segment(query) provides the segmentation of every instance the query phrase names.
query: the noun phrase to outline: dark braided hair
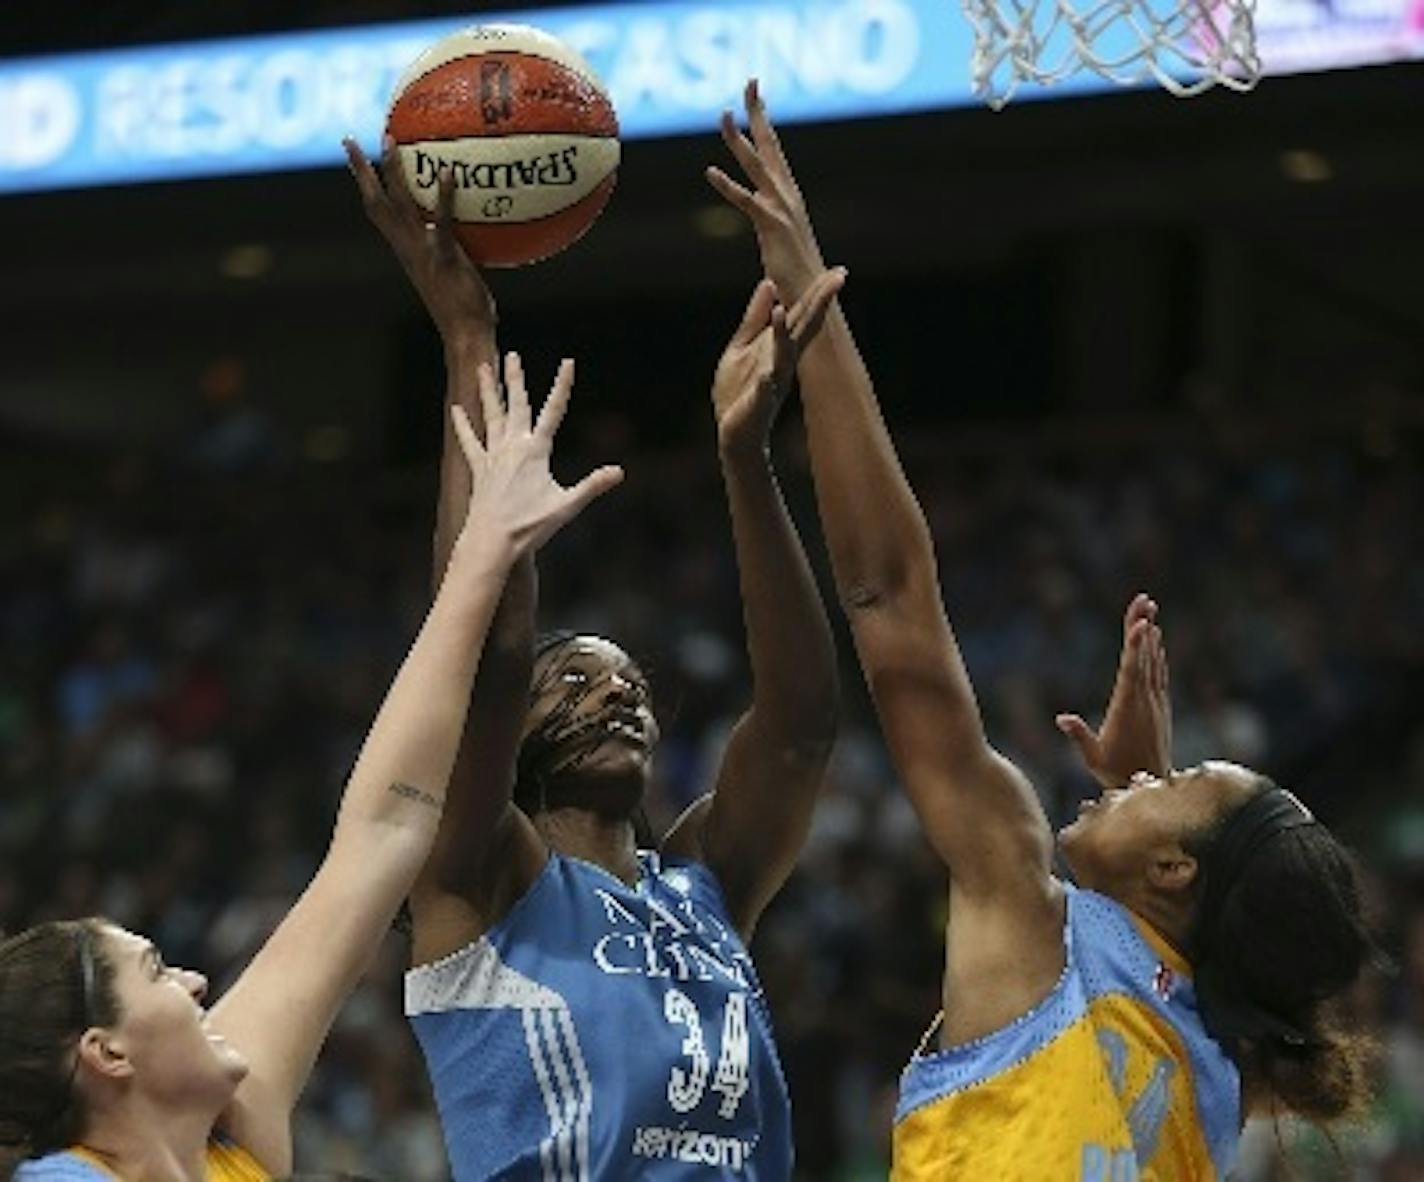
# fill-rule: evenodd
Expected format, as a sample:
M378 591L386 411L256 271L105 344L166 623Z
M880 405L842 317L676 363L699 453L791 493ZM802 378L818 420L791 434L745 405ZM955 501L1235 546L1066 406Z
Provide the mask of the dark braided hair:
M554 720L552 716L522 739L517 755L513 801L531 817L544 809L547 795L547 769L545 763L553 747L551 740ZM535 640L533 658L536 671L542 660L576 639L576 632L561 629L541 634ZM557 673L557 662L551 659L546 662L542 673L538 673L531 679L530 694L531 702L549 687L551 678Z
M0 1179L7 1179L22 1160L69 1146L79 1139L84 1116L75 1087L78 1064L78 1041L88 1027L114 1025L121 1015L115 988L115 969L103 951L104 920L88 919L40 924L0 943Z
M517 752L512 800L531 819L550 808L551 784L556 769L550 767L550 759L568 739L558 731L567 711L552 711L540 725L524 737ZM562 670L554 654L560 649L570 645L584 634L569 630L555 630L538 635L534 643L533 656L536 670L541 659L549 657L542 670L531 680L530 702L550 688ZM633 826L635 843L639 849L653 849L658 843L642 806L634 810L630 819ZM392 923L393 930L408 939L412 937L415 926L408 900L403 902Z
M571 767L550 767L550 759L571 738L560 729L578 702L571 698L562 708L552 711L521 742L516 761L516 773L512 796L515 804L531 817L549 809L552 798L557 803L556 777L577 769L577 759ZM571 630L555 630L539 635L534 644L535 675L531 684L531 702L550 689L563 668L556 654L585 635ZM653 848L657 842L642 806L634 810L631 819L638 848Z

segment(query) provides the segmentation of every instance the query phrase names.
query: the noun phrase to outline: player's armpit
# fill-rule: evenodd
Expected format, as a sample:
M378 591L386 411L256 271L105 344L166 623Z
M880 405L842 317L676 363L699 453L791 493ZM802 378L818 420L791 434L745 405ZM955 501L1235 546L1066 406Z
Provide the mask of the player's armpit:
M756 719L748 714L740 720L726 749L716 790L691 804L671 827L661 846L664 856L701 860L719 881L731 917L743 939L750 941L759 917L791 873L808 834L833 740L775 746L757 733Z
M940 1046L953 1046L984 1037L1012 1023L1041 1003L1060 981L1066 962L1065 942L1066 898L1062 884L1051 878L1020 881L1008 895L972 894L960 890L958 881L951 882L942 1004L944 1012Z
M413 966L431 963L462 950L499 922L536 881L550 856L546 845L524 813L512 803L505 805L478 868L461 882L458 890L425 874L418 882L410 897L413 928L410 961Z

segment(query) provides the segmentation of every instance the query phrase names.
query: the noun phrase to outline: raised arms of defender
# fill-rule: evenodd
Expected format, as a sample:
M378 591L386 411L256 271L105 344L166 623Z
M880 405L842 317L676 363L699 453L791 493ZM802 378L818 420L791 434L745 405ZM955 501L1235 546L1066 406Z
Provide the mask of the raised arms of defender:
M930 531L899 462L844 314L838 305L830 311L825 330L801 355L800 374L817 496L839 594L894 762L932 844L950 869L953 928L946 964L946 1040L959 1041L997 1029L1047 994L1062 968L1062 892L1051 875L1052 836L1032 786L987 741L973 691L943 604ZM724 116L723 137L751 184L746 188L716 168L707 177L722 196L748 216L756 232L767 273L792 300L824 266L804 201L754 83L746 93L751 138L740 134L730 115Z

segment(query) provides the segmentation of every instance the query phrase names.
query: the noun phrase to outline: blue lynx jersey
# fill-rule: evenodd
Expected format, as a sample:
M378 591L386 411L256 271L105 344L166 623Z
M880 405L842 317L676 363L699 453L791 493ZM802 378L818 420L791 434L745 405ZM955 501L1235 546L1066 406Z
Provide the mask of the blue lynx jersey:
M904 1072L895 1126L893 1178L903 1182L993 1179L997 1182L1121 1182L1223 1179L1230 1168L1240 1131L1240 1081L1236 1068L1202 1026L1188 966L1155 931L1110 898L1068 886L1065 969L1056 987L1037 1007L1003 1028L969 1044L915 1057Z
M792 1170L789 1102L761 987L711 871L696 862L661 863L656 853L641 853L635 887L584 861L553 854L531 889L487 935L445 959L407 973L405 1006L426 1059L456 1182L492 1179L586 1180L728 1178L785 1182Z

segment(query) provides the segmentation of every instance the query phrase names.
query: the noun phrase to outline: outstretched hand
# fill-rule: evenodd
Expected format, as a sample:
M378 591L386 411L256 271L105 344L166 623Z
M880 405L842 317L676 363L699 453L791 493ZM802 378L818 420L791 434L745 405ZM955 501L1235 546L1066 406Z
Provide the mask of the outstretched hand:
M1158 606L1147 594L1138 594L1129 604L1124 617L1124 638L1116 679L1101 728L1095 733L1079 715L1066 713L1056 716L1057 727L1074 742L1087 769L1105 787L1123 786L1135 772L1144 771L1163 776L1171 767L1171 717L1168 664L1160 627L1156 623Z
M706 168L706 178L719 195L748 218L756 234L765 273L773 280L783 300L796 303L808 290L825 268L804 200L761 96L756 79L747 82L744 97L750 135L741 132L730 109L721 118L721 135L751 187L740 184L715 165Z
M493 326L498 320L494 300L480 272L455 238L453 211L454 195L453 174L447 171L440 179L433 221L412 195L400 151L387 139L378 171L349 136L342 141L369 220L387 241L422 300L446 343L454 343L460 333Z
M472 495L458 547L468 538L507 537L519 555L536 549L594 500L622 481L623 471L615 466L602 466L571 487L560 486L549 470L553 441L567 409L573 382L573 362L563 360L550 393L534 422L519 357L511 352L505 360L506 403L488 366L480 366L480 391L486 434L482 444L463 406L451 406L454 428L472 476Z
M763 449L790 386L801 351L820 329L831 301L842 288L848 273L841 267L822 273L789 311L779 302L777 288L771 280L763 279L755 288L743 318L731 338L717 366L712 391L719 445L723 449Z

